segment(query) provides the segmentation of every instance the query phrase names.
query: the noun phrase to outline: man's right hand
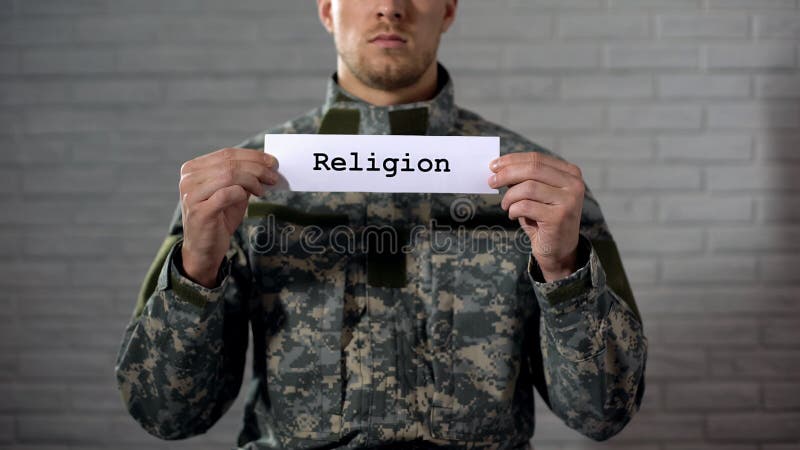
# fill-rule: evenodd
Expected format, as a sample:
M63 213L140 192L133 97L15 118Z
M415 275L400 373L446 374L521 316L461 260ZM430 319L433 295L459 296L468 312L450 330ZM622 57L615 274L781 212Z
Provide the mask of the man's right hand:
M243 220L250 195L263 196L265 189L263 184L274 185L277 180L277 161L275 157L260 151L240 148L225 148L188 161L181 166L179 186L184 235L181 254L183 270L186 276L205 287L216 287L218 270L230 245L230 238Z

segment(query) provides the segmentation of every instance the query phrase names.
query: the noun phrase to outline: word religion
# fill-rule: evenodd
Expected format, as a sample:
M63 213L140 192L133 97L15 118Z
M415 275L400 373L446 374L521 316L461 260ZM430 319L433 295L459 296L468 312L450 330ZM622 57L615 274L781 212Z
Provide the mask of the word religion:
M403 172L451 172L449 160L442 158L436 158L432 160L427 158L421 158L412 163L409 153L405 153L404 157L400 158L385 157L380 162L373 151L365 160L364 166L361 165L359 152L350 152L351 158L339 157L331 157L325 153L313 153L315 160L313 171L371 171L378 172L383 171L388 178L395 177L398 171Z

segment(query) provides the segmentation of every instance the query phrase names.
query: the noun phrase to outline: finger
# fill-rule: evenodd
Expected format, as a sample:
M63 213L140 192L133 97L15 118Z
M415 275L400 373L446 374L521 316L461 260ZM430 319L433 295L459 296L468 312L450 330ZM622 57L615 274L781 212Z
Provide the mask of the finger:
M238 185L251 194L258 196L263 195L265 189L260 180L255 176L250 173L243 171L223 171L217 176L208 178L201 183L199 183L187 191L188 195L187 201L191 204L195 204L207 200L217 191L232 186Z
M521 200L511 204L508 210L509 219L513 220L521 218L525 218L537 222L537 225L540 222L550 222L554 214L554 206L530 200Z
M225 161L217 165L195 171L188 174L195 184L202 184L214 179L232 176L236 172L242 172L247 173L255 177L264 184L275 184L278 178L276 171L267 167L263 164L239 160Z
M229 207L247 201L249 197L249 193L240 185L233 185L215 191L214 194L205 201L209 208L206 213L210 215L215 215Z
M277 160L273 155L257 150L241 148L224 148L211 153L200 156L185 163L181 168L181 173L198 170L216 165L222 162L235 160L244 161L249 161L255 163L263 164L270 168L277 168Z
M536 165L528 163L517 163L506 165L489 177L489 184L492 188L496 188L513 185L528 180L534 180L559 188L576 186L582 180L569 173L547 165Z
M530 200L541 203L553 205L564 203L569 195L565 191L546 184L535 181L529 180L515 185L508 189L501 201L501 208L508 211L509 206L516 202L523 200Z
M514 164L529 164L534 166L538 166L542 165L551 167L571 174L578 177L582 176L580 169L577 166L559 158L538 152L528 151L524 152L515 152L506 154L496 159L490 163L491 170L495 172L501 170L506 166Z

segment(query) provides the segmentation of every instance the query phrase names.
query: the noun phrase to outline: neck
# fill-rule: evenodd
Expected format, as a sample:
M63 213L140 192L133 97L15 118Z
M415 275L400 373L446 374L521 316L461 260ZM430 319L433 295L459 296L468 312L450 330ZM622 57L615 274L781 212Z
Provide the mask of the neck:
M430 100L435 96L437 88L437 62L432 63L426 70L417 82L407 87L389 91L371 87L361 82L347 67L340 58L337 64L337 76L340 87L351 94L375 106L386 106Z

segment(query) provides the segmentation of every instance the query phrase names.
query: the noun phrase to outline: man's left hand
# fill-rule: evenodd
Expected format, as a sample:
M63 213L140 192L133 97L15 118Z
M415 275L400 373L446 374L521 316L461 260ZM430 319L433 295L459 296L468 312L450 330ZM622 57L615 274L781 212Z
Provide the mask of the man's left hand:
M492 188L509 187L502 200L501 207L508 212L510 219L518 219L520 224L531 240L531 250L547 282L555 281L570 275L576 270L577 250L585 186L580 168L570 163L538 152L518 152L504 155L492 162L489 166L493 173L488 182Z

